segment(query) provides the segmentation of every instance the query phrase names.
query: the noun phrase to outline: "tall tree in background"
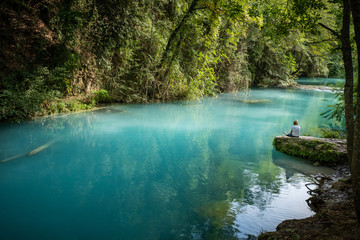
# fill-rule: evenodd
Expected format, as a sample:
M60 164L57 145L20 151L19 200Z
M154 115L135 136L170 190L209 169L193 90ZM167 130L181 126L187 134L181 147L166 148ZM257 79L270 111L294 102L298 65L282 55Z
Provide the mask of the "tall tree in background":
M351 168L352 180L352 184L355 203L355 207L359 223L360 221L360 89L359 72L357 78L356 97L355 124L354 139L354 143ZM351 8L354 26L355 34L355 40L357 48L357 54L358 60L357 58L358 70L360 65L360 1L356 0L351 0Z
M344 89L345 113L345 120L347 136L347 140L348 158L349 164L351 164L352 160L354 141L354 123L353 119L354 113L353 100L354 72L352 56L351 48L350 35L350 16L351 18L350 4L349 0L343 0L343 16L341 33L339 37L341 41L342 45L342 49L343 57L345 72L345 80L346 78Z
M360 2L356 0L343 0L342 3L343 12L342 19L342 28L340 33L339 33L325 25L321 23L319 24L333 33L340 40L343 57L345 72L344 102L345 104L345 118L347 137L348 160L351 170L351 178L354 198L355 208L359 223L360 221L360 143L360 103L360 88L359 79L357 75L357 82L356 93L354 93L354 69L352 55L350 30L351 14L352 14L355 32L355 40L357 48L357 58L358 68L359 70L360 56ZM354 106L354 95L356 96L355 107Z
M350 37L350 25L351 19L350 0L344 0L342 7L342 26L340 32L338 32L323 23L319 23L319 25L328 30L340 41L341 45L341 50L343 58L345 74L344 98L345 110L345 121L347 137L348 161L351 166L353 152L354 140L354 123L353 119L354 113L354 99L353 95L354 79L354 71L352 53Z

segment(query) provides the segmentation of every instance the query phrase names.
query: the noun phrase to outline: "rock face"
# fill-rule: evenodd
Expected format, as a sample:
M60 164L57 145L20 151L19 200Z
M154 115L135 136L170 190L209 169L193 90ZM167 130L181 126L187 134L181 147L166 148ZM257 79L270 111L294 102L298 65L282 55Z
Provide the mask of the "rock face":
M345 162L347 161L346 140L342 139L337 139L319 138L306 136L294 137L280 136L276 136L273 141L273 145L275 148L277 150L290 155L303 158L308 159L316 163L325 164L331 164Z

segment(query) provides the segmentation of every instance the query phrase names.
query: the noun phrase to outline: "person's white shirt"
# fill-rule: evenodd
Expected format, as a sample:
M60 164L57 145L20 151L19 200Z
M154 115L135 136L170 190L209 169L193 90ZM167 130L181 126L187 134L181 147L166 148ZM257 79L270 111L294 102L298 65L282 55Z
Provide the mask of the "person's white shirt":
M300 126L296 125L293 125L291 131L292 129L292 136L299 137L300 135Z

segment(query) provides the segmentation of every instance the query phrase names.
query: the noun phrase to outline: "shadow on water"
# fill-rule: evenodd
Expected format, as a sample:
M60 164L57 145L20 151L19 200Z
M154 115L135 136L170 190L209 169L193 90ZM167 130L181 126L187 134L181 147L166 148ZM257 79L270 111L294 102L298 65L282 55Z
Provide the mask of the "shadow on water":
M336 171L333 169L328 167L318 166L314 166L310 161L298 158L292 157L283 153L279 152L274 149L272 152L272 155L273 163L278 166L284 169L285 169L287 179L291 178L294 174L299 173L301 173L307 176L310 176L315 175L321 173L326 175L330 175L334 173Z

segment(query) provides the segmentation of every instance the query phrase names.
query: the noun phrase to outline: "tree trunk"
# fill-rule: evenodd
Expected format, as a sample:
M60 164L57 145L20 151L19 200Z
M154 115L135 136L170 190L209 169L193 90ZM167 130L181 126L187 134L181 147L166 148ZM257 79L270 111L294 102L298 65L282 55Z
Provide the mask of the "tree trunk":
M344 4L343 9L343 23L341 31L341 37L340 35L342 46L342 50L345 72L345 78L346 78L344 90L345 110L345 118L347 138L348 160L350 167L352 160L351 162L353 152L354 138L354 117L353 96L354 76L353 63L352 58L350 38L350 4L349 0L344 0L343 3Z
M174 45L175 39L180 31L183 25L188 19L191 15L196 9L197 4L199 0L193 0L187 12L186 12L181 20L177 26L171 34L168 40L167 45L162 55L158 69L158 71L155 77L156 80L160 81L164 78L165 78L171 64L173 60L173 58L171 58L169 63L167 62L168 66L164 73L162 69L163 66L165 61L169 60L169 54L174 50L173 48L178 46L179 44ZM182 39L178 40L181 41L181 40Z
M354 144L354 112L353 99L354 73L352 57L350 37L350 21L351 15L350 0L343 0L343 19L341 32L340 34L334 30L321 23L319 25L328 30L339 39L340 39L342 47L341 48L343 58L345 73L345 78L346 78L344 90L345 114L345 119L347 138L348 160L350 166L351 166Z
M356 109L355 127L354 136L354 144L352 160L351 169L353 193L354 197L356 213L360 223L360 82L358 78L357 85L357 93L356 102L357 100ZM358 69L360 69L360 0L351 0L351 8L353 19L355 34L355 40L357 48L358 62Z

